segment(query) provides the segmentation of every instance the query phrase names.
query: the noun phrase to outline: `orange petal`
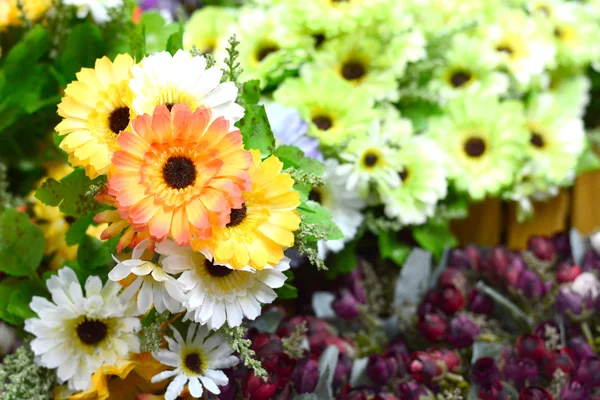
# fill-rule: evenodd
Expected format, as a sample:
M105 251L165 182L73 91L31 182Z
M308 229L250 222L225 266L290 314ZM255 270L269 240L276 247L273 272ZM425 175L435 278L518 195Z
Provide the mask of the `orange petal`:
M157 211L159 207L158 205L155 205L154 196L149 196L137 203L130 208L127 213L135 225L136 224L147 224Z
M139 158L128 152L122 151L116 151L113 155L112 159L112 163L118 168L122 170L134 172L139 172L142 165L142 159Z
M122 150L131 153L139 158L143 158L145 153L148 149L149 145L143 138L131 132L123 131L118 135L117 141ZM136 121L140 118L141 117L137 117Z
M173 217L171 227L171 233L175 242L180 246L186 246L190 244L191 238L188 218L184 206L176 208L173 213Z
M172 141L172 137L173 129L171 123L171 113L166 106L156 106L152 119L152 123L151 124L152 130L158 139L159 143L170 142Z
M185 132L179 139L187 140L190 138L200 138L205 131L211 118L211 110L207 108L197 108L194 112L190 118L188 124L188 126Z
M200 235L205 235L206 232L210 231L211 225L208 216L208 212L204 206L198 198L194 198L187 204L186 209L187 214L189 222L200 232Z
M172 116L173 130L173 139L176 140L182 137L186 137L186 132L188 128L191 115L192 115L188 105L184 103L179 103L174 105L171 111Z
M155 240L160 241L165 240L171 228L171 224L173 215L173 210L166 210L162 207L157 207L156 212L149 223L149 228L150 234Z
M130 245L134 237L135 232L133 228L133 227L130 226L121 237L118 243L117 250L120 253L125 248Z

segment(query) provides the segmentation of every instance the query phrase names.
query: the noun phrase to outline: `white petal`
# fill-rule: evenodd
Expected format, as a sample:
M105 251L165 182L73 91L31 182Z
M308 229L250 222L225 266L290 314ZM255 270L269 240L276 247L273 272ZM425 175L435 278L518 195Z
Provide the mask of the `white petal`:
M160 350L153 353L153 357L159 361L163 364L174 367L178 367L180 363L180 359L179 355L171 351L165 350Z
M88 297L94 295L100 295L102 288L102 283L101 279L97 276L90 276L86 281L85 286L86 294Z
M125 290L122 295L121 298L123 302L127 302L132 299L134 295L135 295L142 284L143 283L143 279L142 278L138 278L132 282Z
M189 390L191 395L195 398L199 398L202 396L203 392L203 387L197 377L190 377L188 385Z
M218 370L209 369L205 371L204 375L208 377L214 381L218 386L224 386L228 384L229 380L226 374L219 370Z
M187 382L188 378L182 375L178 375L169 385L165 394L165 400L175 400L182 392Z
M121 263L119 263L109 272L108 277L113 281L119 281L127 277L130 273L130 268L127 266Z
M154 268L154 269L152 272L152 276L156 281L161 282L167 281L169 277L163 270L162 268Z
M152 262L146 261L140 265L131 269L131 272L139 276L144 276L149 274L157 267Z
M219 329L224 323L226 319L226 315L225 304L222 302L217 302L214 307L211 325L212 330L213 329Z
M132 253L132 259L137 259L139 260L143 254L150 244L151 240L149 238L140 242L134 249Z
M177 370L166 370L152 377L151 382L154 383L160 382L173 376L177 374Z
M148 282L144 282L144 283L138 295L137 302L138 312L143 313L147 312L152 306L153 302L153 289L152 285Z
M200 376L200 379L208 391L214 394L220 394L220 390L216 383L209 378L205 376Z

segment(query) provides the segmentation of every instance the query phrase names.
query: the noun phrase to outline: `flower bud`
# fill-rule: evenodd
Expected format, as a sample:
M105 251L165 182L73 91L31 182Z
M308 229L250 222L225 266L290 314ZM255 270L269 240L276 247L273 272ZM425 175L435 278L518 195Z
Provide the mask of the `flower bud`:
M503 387L502 383L498 379L490 382L480 385L478 396L478 400L508 400L511 398L509 394Z
M442 349L428 350L428 353L432 355L435 358L443 362L446 367L446 370L450 372L457 372L461 365L461 358L458 352L443 348Z
M585 253L582 263L583 270L586 271L600 271L600 255L593 250L589 250L589 251Z
M588 400L591 396L591 388L587 385L576 379L571 379L562 389L560 393L560 400Z
M544 341L541 337L534 335L524 335L519 337L516 344L517 354L522 358L528 358L534 361L539 364L544 360L547 354L546 346Z
M437 313L429 313L419 318L418 326L420 331L424 336L428 340L434 342L445 340L447 336L448 332L448 323L446 318L444 315Z
M412 378L416 381L427 385L432 383L434 379L441 376L444 372L441 366L441 361L435 359L428 354L423 352L417 352L413 353L409 367Z
M522 387L525 382L533 383L539 378L539 370L535 362L530 359L511 359L513 358L507 360L502 370L504 377L508 380L514 382L517 387Z
M518 287L520 277L523 271L527 269L526 263L520 255L514 255L511 260L511 262L508 267L505 273L504 278L508 286L514 288Z
M463 293L455 286L451 285L447 285L442 287L434 293L434 303L436 307L448 314L453 314L459 311L464 307L466 302Z
M536 236L532 236L528 241L528 250L532 252L539 260L546 261L551 261L554 257L556 253L552 240L546 237Z
M595 355L594 351L585 339L585 338L579 336L572 338L569 342L568 347L572 350L575 356L577 363L579 363L583 360L587 358L594 357Z
M263 379L255 376L253 372L250 372L242 381L242 390L246 399L251 400L268 400L273 398L278 388L277 377L270 376L267 382L263 381Z
M536 386L531 386L523 389L519 394L519 400L553 400L552 394L546 389L542 387Z
M479 359L473 364L471 372L473 377L473 382L479 385L483 385L497 380L501 378L500 372L497 366L494 358L490 357L484 357Z
M520 274L518 284L517 282L517 287L523 294L527 298L531 300L538 300L544 296L546 292L546 289L542 280L536 272L532 270L526 269Z
M340 354L337 365L335 370L333 383L335 387L339 387L343 383L347 382L350 376L353 364L352 360L346 355Z
M449 268L444 271L440 276L438 282L438 287L453 286L462 292L466 290L467 281L465 275L461 270L453 268Z
M476 246L468 246L461 249L453 249L450 253L448 259L448 266L452 268L457 268L465 270L479 270L481 262L479 252Z
M381 355L371 355L368 360L367 367L366 367L369 378L374 382L380 385L384 385L395 375L396 371L396 364L394 358L387 358Z
M390 393L380 393L374 397L373 400L399 400L396 396Z
M509 266L511 263L511 255L509 251L505 248L501 247L494 247L491 251L488 257L488 262L491 268L490 272L494 278L499 278L504 279Z
M565 314L571 313L575 315L580 315L583 310L583 299L577 294L570 290L562 288L559 292L555 298L555 307L558 312Z
M453 347L460 349L470 347L480 332L479 328L466 316L462 315L453 318L450 324L448 340Z
M335 313L340 317L344 319L350 320L359 316L360 310L359 311L360 304L348 289L342 289L341 291L331 305Z
M570 236L569 232L561 232L552 236L551 239L557 253L560 259L567 259L572 258L572 252L570 240Z
M582 269L578 265L567 262L563 262L559 264L558 263L556 276L558 283L566 283L575 281L576 278L581 275Z
M492 299L488 296L479 292L475 289L472 289L469 298L469 310L474 313L482 314L487 315L491 315L494 310L494 303Z
M576 365L575 355L571 349L567 348L562 348L561 350L556 349L549 352L546 364L546 374L548 377L552 377L555 371L559 369L569 376L573 375L575 371Z
M400 399L405 400L423 400L431 398L430 394L425 387L414 381L409 381L400 384L398 388L398 394Z
M317 385L319 378L318 364L316 360L309 359L298 363L292 374L292 378L296 392L300 394L305 393L312 393Z
M581 361L577 369L575 374L575 378L579 381L594 388L600 386L600 358L594 356L594 357L587 358Z

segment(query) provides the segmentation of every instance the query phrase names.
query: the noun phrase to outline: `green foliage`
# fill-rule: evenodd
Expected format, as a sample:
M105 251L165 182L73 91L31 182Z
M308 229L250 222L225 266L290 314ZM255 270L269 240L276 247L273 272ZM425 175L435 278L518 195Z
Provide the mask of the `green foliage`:
M600 158L591 146L588 145L580 157L576 169L576 174L578 175L582 174L586 172L594 171L600 169Z
M309 226L312 228L312 232L306 239L315 241L323 239L330 240L342 239L344 236L338 226L332 221L331 216L327 209L326 209L318 203L310 200L308 200L300 205L298 208L303 226Z
M44 296L48 295L46 288L40 280L20 280L11 277L0 281L0 319L12 325L21 325L25 319L35 316L29 307L33 295Z
M275 290L279 299L293 299L297 298L298 292L297 288L291 284L294 278L293 273L289 270L284 272L287 278L286 283L282 287Z
M0 269L7 274L14 276L29 276L35 272L39 265L42 259L45 246L44 236L40 228L30 222L28 216L13 209L8 209L0 215L0 261Z
M238 88L238 100L240 100L242 95L243 89L242 85L239 81L239 77L243 71L240 64L237 60L239 53L237 47L239 44L239 40L238 42L234 33L228 40L229 45L226 50L228 54L224 61L225 65L226 65L225 72L222 78L223 81L227 81L234 82Z
M116 249L119 239L119 235L106 241L101 241L93 237L86 235L84 235L79 247L77 255L77 262L81 270L86 272L89 275L94 275L107 273L115 265L112 255L116 253Z
M34 354L27 343L17 349L15 353L5 357L0 368L0 391L2 400L48 400L53 388L57 385L56 376L56 370L52 370L41 367L36 364L34 360Z
M411 250L409 246L403 243L400 243L396 236L395 232L389 231L381 231L378 236L378 244L380 256L384 259L388 259L395 263L399 268L403 265Z
M170 35L167 41L166 49L172 56L179 50L183 49L183 34L184 32L183 27L183 23L180 22L178 25L178 31Z
M69 82L76 79L76 73L80 71L82 67L94 68L95 60L102 57L107 53L107 46L103 39L101 30L98 26L90 22L86 22L75 26L68 35L66 40L65 49L57 60L57 64L58 70L62 73L63 79Z
M66 234L66 241L67 245L71 246L79 243L83 240L86 235L87 228L92 224L93 219L93 215L91 214L82 217L73 222Z
M143 322L143 328L140 333L140 345L141 351L146 352L155 351L159 349L163 341L162 324L168 320L170 314L166 312L158 314L154 308L153 308L146 317Z
M59 181L52 179L47 179L36 192L35 197L40 200L45 204L52 206L58 206L61 212L69 216L78 217L97 212L102 210L103 206L99 203L93 197L104 183L105 177L100 177L92 181L85 174L84 169L77 169Z
M263 105L251 105L246 107L245 117L236 123L241 132L246 150L247 149L255 149L260 151L263 156L266 156L274 152L275 146L275 139L272 131Z
M260 86L260 81L256 80L252 80L250 81L244 82L242 92L241 99L245 105L255 105L259 103L261 93Z
M168 50L167 44L171 37L179 33L180 25L176 23L166 23L160 13L153 11L149 11L142 14L141 23L145 36L145 47L144 52L153 53L166 49ZM182 36L178 40L182 41ZM174 43L177 41L174 37ZM139 52L143 50L138 50Z
M429 224L413 227L412 230L413 236L415 240L422 248L431 252L438 261L443 253L445 248L450 248L455 247L459 242L449 229L449 223L446 221L441 223L431 222Z
M247 329L241 326L233 327L224 326L219 331L225 336L230 346L235 352L239 353L246 367L253 370L256 377L262 378L266 381L268 376L267 372L264 368L259 360L254 359L255 351L251 349L252 344L251 340L244 338L246 337Z
M356 251L358 240L357 239L345 244L344 249L338 253L332 253L327 259L327 270L325 273L326 279L333 279L351 272L355 269L358 264L358 260L356 255Z

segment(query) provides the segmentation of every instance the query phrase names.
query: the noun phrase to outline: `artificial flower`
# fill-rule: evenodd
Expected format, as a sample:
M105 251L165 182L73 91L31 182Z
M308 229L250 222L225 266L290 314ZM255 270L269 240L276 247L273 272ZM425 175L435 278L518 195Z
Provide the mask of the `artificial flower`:
M243 317L253 320L261 314L261 304L269 304L277 297L274 289L282 287L287 277L282 273L288 269L290 261L286 256L276 265L272 268L255 271L251 270L235 270L229 267L217 264L210 259L188 247L179 247L167 242L162 242L157 245L157 251L165 256L161 263L167 268L184 270L179 279L186 293L185 307L187 308L186 318L207 326L211 330L219 329L227 320L227 325L232 327L241 325Z
M279 264L284 256L283 251L294 244L294 231L299 227L300 221L299 213L296 209L300 203L300 194L293 189L294 181L289 174L281 172L283 164L274 154L261 162L259 152L251 149L254 164L248 171L253 185L243 193L244 202L233 209L228 224L222 227L214 227L210 238L193 240L193 249L212 255L215 263L229 266L234 269L240 269L248 267L259 270Z
M319 142L314 138L307 136L308 127L308 123L301 118L297 110L291 107L286 107L278 103L271 102L264 106L277 146L282 145L289 145L298 147L304 152L305 156L322 160L322 156L319 150Z
M57 274L48 279L47 286L52 296L52 301L37 296L33 297L30 307L39 316L25 321L25 330L36 337L31 343L31 348L38 358L39 365L52 369L57 369L57 376L60 382L68 382L69 388L76 390L85 390L90 387L92 374L103 364L114 365L118 360L127 359L129 352L139 352L139 340L136 333L141 327L136 311L121 302L117 296L122 286L110 281L104 287L99 277L90 276L85 283L85 295L73 270L66 267L59 270Z
M27 21L34 22L42 18L52 6L52 0L21 0L22 8L22 12L19 8L19 0L3 0L0 4L0 29L10 26L21 26L26 19Z
M316 137L322 145L333 146L341 144L351 138L368 135L369 123L378 116L369 98L364 91L353 87L332 73L315 73L303 78L288 79L274 92L274 99L279 103L296 108L303 119L309 122L309 135Z
M442 67L436 69L433 78L429 84L429 88L440 96L442 100L455 97L463 93L483 93L493 95L502 95L507 91L509 83L508 76L496 70L502 58L495 50L489 49L485 40L471 35L460 34L453 37L450 47L444 55L444 63Z
M238 91L233 82L220 83L223 71L216 67L207 68L206 59L201 56L193 56L188 50L179 50L173 55L166 51L154 54L145 58L132 68L132 79L128 82L134 98L132 104L133 111L138 115L145 114L152 114L156 106L165 105L170 109L177 103L186 103L192 111L199 107L211 109L212 120L222 117L232 124L236 122L244 116L244 109L235 102Z
M586 112L586 109L590 100L590 90L591 84L590 80L586 75L578 74L579 75L559 76L552 77L548 91L554 98L555 103L561 104L561 114L565 115L569 114L578 118L583 118Z
M428 133L437 143L439 147L446 150L447 156L444 161L447 169L448 177L460 191L466 191L474 200L481 200L487 195L497 195L501 189L510 185L521 166L521 160L528 138L525 128L522 106L515 102L499 102L496 98L489 96L463 96L448 102L445 108L446 114L429 120Z
M355 236L359 227L363 221L363 216L361 211L365 206L365 202L357 191L351 191L346 188L346 182L340 178L338 173L339 163L336 159L327 159L325 162L325 171L322 177L325 185L318 187L314 187L309 194L309 199L322 205L331 214L332 220L340 229L344 236L344 239L330 240L323 240L318 242L318 248L320 257L324 258L328 251L339 252L344 248L344 244L352 240Z
M471 24L481 23L486 20L486 15L493 12L495 8L493 5L494 1L483 0L407 0L404 4L405 12L414 16L415 23L419 28L423 30L427 37L435 38L440 32L454 32Z
M194 12L185 24L184 43L184 48L190 51L194 45L198 50L204 54L221 54L225 51L223 45L227 38L225 36L231 29L236 20L236 12L232 9L227 7L205 6Z
M192 397L199 398L203 395L204 389L217 396L220 392L219 386L227 385L229 378L220 370L234 366L239 362L238 358L232 355L233 351L228 345L225 339L221 334L215 333L209 336L209 332L206 327L195 324L190 324L185 340L175 328L171 326L175 340L167 336L168 349L159 350L153 353L154 357L164 365L175 368L157 374L152 378L152 382L158 382L168 379L173 378L165 393L165 400L174 400L182 393L186 384Z
M242 191L250 190L250 181L247 170L252 162L251 156L243 147L241 134L223 117L214 119L210 108L199 108L192 113L186 104L176 104L171 111L164 105L156 107L152 116L146 114L138 117L132 123L133 131L122 132L117 141L122 148L113 155L114 170L108 178L108 193L116 198L119 213L130 221L138 231L147 228L153 240L161 241L170 235L180 246L189 244L193 235L204 238L210 237L214 228L225 227L230 221L231 208L243 207Z
M77 9L77 18L85 18L90 14L96 23L102 24L111 21L110 11L123 7L123 0L62 0L65 5L73 6Z
M116 139L121 131L126 130L130 127L130 111L127 85L130 78L130 70L134 63L133 59L127 54L120 54L112 62L106 57L97 60L94 69L84 68L76 74L78 80L69 84L65 90L65 94L58 107L58 113L63 119L55 128L59 135L65 136L60 144L60 148L68 154L70 165L85 168L86 174L93 179L99 175L106 174L113 154L119 148Z
M431 140L420 136L416 136L403 144L396 154L397 159L401 161L398 173L402 181L401 185L391 190L385 190L380 192L386 216L397 219L404 224L421 224L426 222L428 218L435 215L437 202L445 197L447 193L446 171L443 163L444 155L440 148Z
M530 134L528 152L533 160L538 166L539 172L552 183L559 185L569 183L575 178L575 170L581 153L585 146L585 131L582 120L578 117L562 111L563 103L556 102L553 96L546 94L540 94L531 100L526 110L527 126Z
M400 186L401 182L397 168L399 160L395 157L394 140L381 129L381 123L377 121L372 123L368 136L352 139L340 155L344 163L337 170L338 177L346 182L346 188L350 191L358 191L363 197L367 196L371 186L390 190Z
M150 239L145 239L134 248L130 259L124 260L120 260L113 255L113 258L117 264L108 274L109 279L117 282L126 278L131 274L136 276L123 293L122 297L123 301L130 301L137 293L137 307L140 314L146 313L154 306L157 312L161 313L167 310L172 313L183 311L182 303L186 300L183 293L183 286L173 278L170 273L180 272L167 269L159 261L155 263L152 261L142 259L143 254L151 243Z

